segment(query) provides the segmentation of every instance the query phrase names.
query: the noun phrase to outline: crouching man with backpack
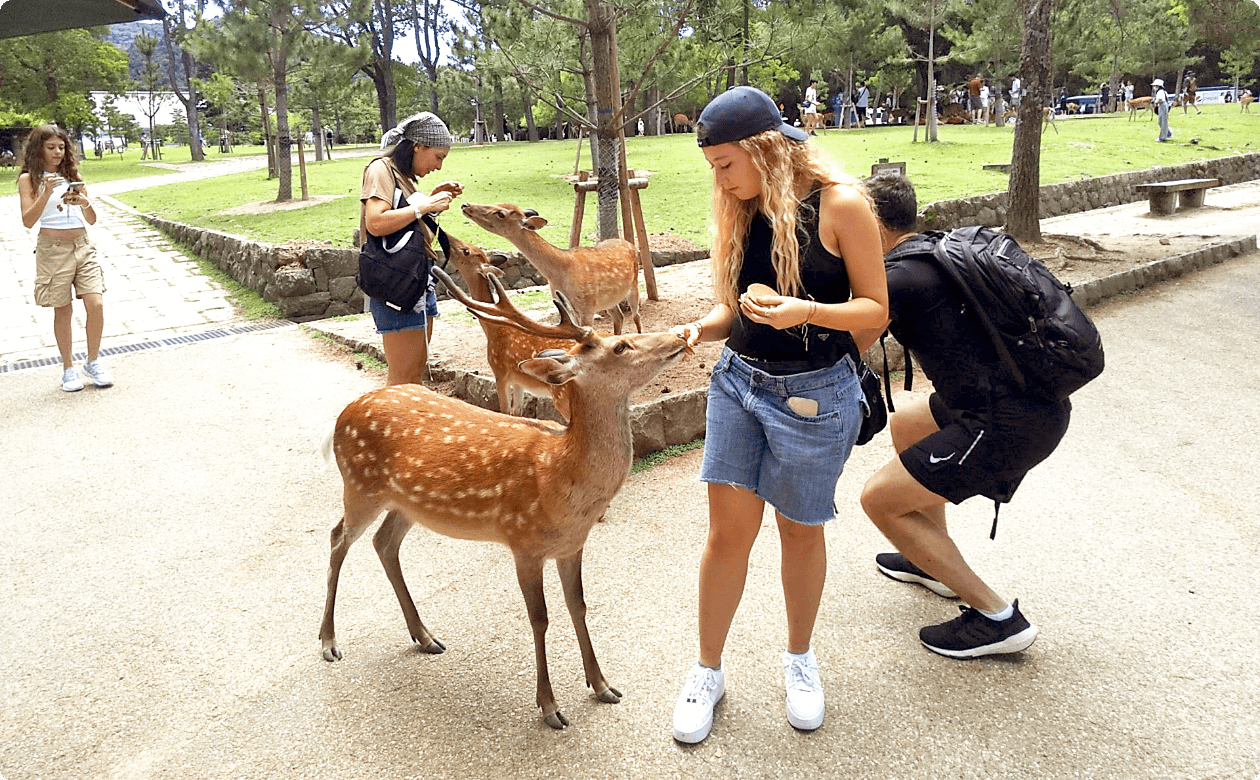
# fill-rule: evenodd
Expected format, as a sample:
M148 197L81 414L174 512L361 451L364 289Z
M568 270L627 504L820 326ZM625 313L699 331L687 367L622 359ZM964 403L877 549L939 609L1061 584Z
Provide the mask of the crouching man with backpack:
M998 503L1009 501L1026 473L1052 453L1067 430L1071 403L1022 390L1010 372L1011 354L995 340L990 321L976 315L979 300L959 286L978 287L940 258L935 246L970 228L947 234L916 234L917 203L913 184L900 174L879 174L864 183L880 220L888 283L890 332L919 362L935 388L931 396L902 402L890 419L890 434L898 455L867 481L861 499L865 512L899 552L877 555L878 570L894 579L921 585L946 598L960 597L966 604L958 618L920 629L920 641L931 651L953 658L969 658L1022 651L1032 644L1039 630L1022 615L1018 605L992 589L971 569L948 533L945 508L980 494ZM863 349L880 335L869 331L854 336ZM1001 237L1013 254L1028 258L1009 238ZM1097 344L1097 371L1101 371L1101 343ZM997 235L985 230L981 239Z

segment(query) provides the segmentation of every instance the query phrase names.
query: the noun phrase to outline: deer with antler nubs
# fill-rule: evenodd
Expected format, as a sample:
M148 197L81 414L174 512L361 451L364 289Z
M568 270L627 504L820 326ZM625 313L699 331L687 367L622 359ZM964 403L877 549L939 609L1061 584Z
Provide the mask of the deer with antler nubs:
M638 256L634 244L622 239L606 239L593 247L557 248L536 232L549 223L533 209L523 210L512 204L464 204L461 208L464 215L486 231L510 240L548 281L552 292L562 291L572 305L579 325L593 325L595 312L605 311L612 319L614 335L621 333L623 317L619 304L627 302L638 333L642 331L639 311Z
M522 362L548 349L568 349L572 344L572 340L539 335L508 325L495 324L481 318L480 323L486 338L488 363L495 378L500 411L515 416L523 414L524 390L552 398L554 406L562 417L569 419L567 392L537 379L519 368ZM503 272L491 265L482 247L464 242L439 227L437 237L445 255L467 285L469 294L474 300L490 303L494 301L488 277L492 275L501 276Z
M495 303L477 302L463 293L439 267L433 271L476 317L543 336L570 340L569 351L552 350L523 362L520 368L540 381L567 389L571 419L567 426L491 412L416 385L395 385L368 393L344 408L324 449L334 456L343 480L344 515L332 532L326 604L320 631L323 658L333 662L343 657L335 639L334 609L339 573L349 548L384 510L386 516L372 541L396 594L413 640L424 652L441 653L446 648L422 623L398 563L400 545L412 525L422 525L451 538L502 543L511 550L533 633L537 672L536 701L548 725L559 730L569 724L556 703L547 668L545 638L548 622L543 586L543 562L554 558L579 645L587 683L601 702L617 703L622 695L608 684L597 662L586 625L581 566L585 540L628 476L634 452L628 398L690 349L684 340L671 332L607 336L577 325L562 292L555 296L561 324L546 326L529 318L511 303L499 278L490 276Z

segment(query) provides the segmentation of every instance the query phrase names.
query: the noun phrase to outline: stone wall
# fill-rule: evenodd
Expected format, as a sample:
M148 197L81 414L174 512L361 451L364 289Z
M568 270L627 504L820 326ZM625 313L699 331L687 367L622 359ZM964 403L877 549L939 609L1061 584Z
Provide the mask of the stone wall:
M268 301L276 304L282 317L300 322L364 312L363 295L356 283L359 251L347 248L337 248L318 243L302 242L278 247L257 243L241 237L165 220L152 215L143 215L148 222ZM504 271L503 281L509 289L520 289L547 284L546 280L519 252L491 250L487 253L489 260ZM708 250L652 252L654 268L708 257ZM457 281L460 275L442 261L442 266ZM439 297L445 297L445 292L439 285Z
M363 296L356 283L358 251L302 242L277 248L238 237L145 215L147 221L279 308L282 317L301 322L363 312ZM1260 178L1260 152L1250 154L1091 178L1041 187L1040 216L1045 218L1142 200L1133 187L1140 183L1187 178L1217 178L1226 185ZM976 197L931 203L922 209L918 226L922 230L944 230L976 223L995 227L1005 223L1007 193L1003 192ZM542 275L517 252L490 251L489 258L505 272L504 281L509 288L517 289L547 284ZM684 252L652 252L653 266L659 267L708 257L707 250Z

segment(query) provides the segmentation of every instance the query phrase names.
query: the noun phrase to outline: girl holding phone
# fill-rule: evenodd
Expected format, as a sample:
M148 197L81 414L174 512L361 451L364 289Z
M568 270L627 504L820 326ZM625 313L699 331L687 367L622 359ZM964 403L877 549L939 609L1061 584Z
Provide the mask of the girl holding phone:
M87 226L95 223L97 217L79 173L76 156L67 133L56 125L44 125L32 130L22 151L22 167L17 181L23 224L28 228L39 226L35 253L36 265L34 296L36 304L54 309L54 334L63 364L62 389L70 393L84 388L83 382L74 366L72 345L73 295L83 300L86 310L87 361L82 369L97 387L110 387L113 383L112 376L98 358L104 324L103 309L104 280L101 267L95 258L96 250L87 235Z

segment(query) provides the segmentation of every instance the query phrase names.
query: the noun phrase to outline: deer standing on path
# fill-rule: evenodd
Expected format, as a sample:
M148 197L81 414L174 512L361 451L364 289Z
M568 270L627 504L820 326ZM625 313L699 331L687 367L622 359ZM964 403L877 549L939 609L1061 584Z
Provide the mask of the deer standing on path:
M581 566L584 545L592 525L600 519L629 474L633 453L628 398L670 363L691 351L685 340L669 332L606 337L576 324L562 293L555 296L562 322L554 327L531 320L511 303L500 280L490 277L497 304L475 302L456 287L439 267L434 270L453 294L478 317L546 336L576 341L567 353L551 352L524 362L521 369L547 384L568 386L571 416L568 426L508 416L485 410L416 385L395 385L368 393L344 408L323 451L334 456L343 479L344 516L332 530L326 604L320 631L323 659L334 662L342 657L335 638L334 609L339 572L350 547L383 510L388 512L372 541L403 612L412 639L426 653L442 653L445 648L422 623L404 579L398 555L404 536L417 523L452 538L502 543L511 550L533 633L537 672L536 701L548 725L557 730L569 725L556 703L547 668L545 641L548 619L543 587L543 562L555 558L567 606L577 635L587 684L602 702L617 703L622 695L608 684L597 662L586 625Z
M479 318L487 343L487 360L495 378L500 412L516 416L522 415L525 390L551 398L559 414L567 420L569 416L567 392L561 387L555 387L537 379L520 369L520 364L547 349L567 350L573 344L571 339L539 336L512 326L495 324ZM444 253L468 286L469 295L476 301L492 303L493 298L488 276L503 274L490 263L482 247L465 243L439 227L437 236Z
M562 291L572 306L579 325L593 325L595 312L603 311L611 317L614 335L622 332L623 316L620 307L622 300L628 303L637 332L642 332L639 310L638 255L634 245L622 239L607 239L592 247L561 249L549 243L536 232L548 223L532 209L523 210L512 204L478 204L464 203L461 212L477 225L512 242L547 279L552 292Z

